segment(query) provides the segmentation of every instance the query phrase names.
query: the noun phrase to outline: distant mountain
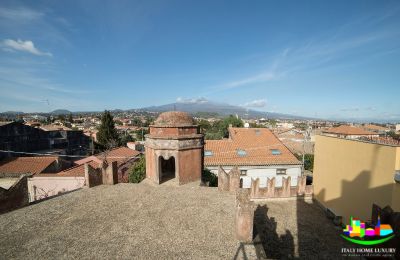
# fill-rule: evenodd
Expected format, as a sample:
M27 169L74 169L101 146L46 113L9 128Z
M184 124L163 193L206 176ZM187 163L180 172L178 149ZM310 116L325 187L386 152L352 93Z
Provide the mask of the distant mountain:
M24 114L24 112L18 111L6 111L1 113L2 114L15 115Z
M178 111L183 111L191 114L195 114L200 112L207 113L217 113L221 116L233 115L237 115L243 118L270 118L277 119L275 118L286 119L305 119L305 117L298 116L278 113L258 111L239 106L230 105L225 103L221 103L209 101L202 101L204 102L190 103L173 103L164 105L147 107L138 110L157 112L161 112L177 110Z
M50 114L57 115L64 115L71 114L72 112L68 110L64 109L58 109L56 110L55 110L51 112L50 113Z

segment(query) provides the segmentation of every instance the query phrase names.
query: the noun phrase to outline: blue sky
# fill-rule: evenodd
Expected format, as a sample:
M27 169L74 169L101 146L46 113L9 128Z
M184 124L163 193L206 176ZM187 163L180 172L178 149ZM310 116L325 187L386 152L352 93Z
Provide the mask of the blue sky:
M374 118L400 121L400 1L121 1L3 1L0 5L0 111L49 111L63 107L72 111L137 108L176 102L203 102L207 100L230 103L258 110L330 118Z

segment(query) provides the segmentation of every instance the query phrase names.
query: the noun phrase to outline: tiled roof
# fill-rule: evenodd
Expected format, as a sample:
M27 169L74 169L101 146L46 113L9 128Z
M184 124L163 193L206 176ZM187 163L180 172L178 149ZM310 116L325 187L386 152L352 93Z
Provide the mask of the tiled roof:
M44 125L40 126L40 130L41 129L45 131L58 131L62 130L67 131L73 130L72 129L65 126L57 125Z
M56 175L60 176L84 176L84 164L87 163L94 168L98 168L103 160L104 158L104 152L96 155L90 156L80 160L74 162L79 165L70 168L65 170ZM106 158L108 163L117 162L118 167L127 161L132 159L138 156L141 153L126 147L119 147L113 149L108 152Z
M54 162L58 159L58 157L50 156L40 156L38 157L15 157L3 159L0 163L0 173L17 174L15 175L27 173L37 174L42 172Z
M293 154L289 150L269 129L263 128L229 128L230 139L220 140L206 140L205 145L205 151L211 151L213 155L204 157L205 166L232 165L270 165L293 164L301 164ZM273 155L271 149L278 149L280 154ZM239 155L237 150L243 150L246 155Z
M57 176L66 177L84 177L85 175L85 168L84 164L80 164L82 165L77 165L68 169L65 170L57 174ZM99 163L92 161L88 162L88 164L94 168L99 168Z
M138 156L141 152L125 147L117 147L107 152L107 154L103 153L101 153L79 160L74 163L79 164L84 164L85 162L94 161L101 163L104 158L106 158L109 163L115 161L119 162L120 163Z
M368 130L383 131L387 131L388 129L388 128L376 125L370 124L366 124L368 125L364 125L364 128Z
M331 128L323 131L323 133L339 134L346 135L376 135L376 133L363 130L363 129L357 127L345 125L339 125L341 126Z

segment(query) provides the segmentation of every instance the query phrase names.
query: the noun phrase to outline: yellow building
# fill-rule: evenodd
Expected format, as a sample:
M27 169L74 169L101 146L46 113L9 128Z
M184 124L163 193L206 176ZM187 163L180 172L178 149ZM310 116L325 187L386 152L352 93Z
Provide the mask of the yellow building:
M400 183L396 183L395 176L400 174L400 146L394 146L340 138L320 135L316 137L315 150L314 173L313 181L315 198L325 207L329 209L339 216L342 216L344 222L348 222L350 215L364 220L371 219L371 212L372 204L374 203L382 207L389 205L396 211L400 211Z

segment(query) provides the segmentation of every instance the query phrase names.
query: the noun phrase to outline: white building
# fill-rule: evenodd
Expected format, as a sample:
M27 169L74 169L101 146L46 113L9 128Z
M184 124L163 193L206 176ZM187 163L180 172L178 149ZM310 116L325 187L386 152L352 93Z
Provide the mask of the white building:
M260 187L265 187L268 178L276 177L276 186L281 186L283 177L291 176L291 186L297 186L297 179L301 174L302 164L289 150L269 129L263 128L229 128L229 138L222 140L206 140L204 150L204 164L206 168L217 174L219 165L227 172L235 166L239 167L244 188L249 188L251 183L251 179L260 178Z

